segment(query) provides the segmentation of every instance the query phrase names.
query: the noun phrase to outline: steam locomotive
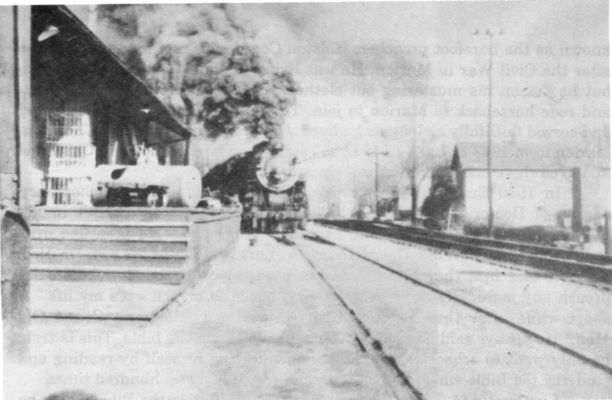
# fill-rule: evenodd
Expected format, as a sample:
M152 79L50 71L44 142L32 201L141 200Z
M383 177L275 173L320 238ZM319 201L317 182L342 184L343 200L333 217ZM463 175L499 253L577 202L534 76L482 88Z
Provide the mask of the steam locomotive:
M290 154L281 147L267 142L261 142L253 147L251 151L234 156L210 170L202 179L202 187L211 191L218 191L221 196L232 197L236 196L242 205L242 232L260 232L264 233L285 232L293 232L297 229L304 229L308 216L308 201L306 193L306 184L300 173L297 157Z

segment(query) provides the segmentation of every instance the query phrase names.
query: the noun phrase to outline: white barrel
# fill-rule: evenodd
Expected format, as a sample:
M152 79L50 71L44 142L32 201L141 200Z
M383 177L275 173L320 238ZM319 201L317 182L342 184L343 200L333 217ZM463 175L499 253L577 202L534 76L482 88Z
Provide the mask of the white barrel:
M145 189L150 186L167 187L168 206L181 207L195 207L200 199L202 191L201 182L201 176L198 170L192 166L141 165L101 165L95 168L93 176L92 200L96 204L104 203L109 188Z

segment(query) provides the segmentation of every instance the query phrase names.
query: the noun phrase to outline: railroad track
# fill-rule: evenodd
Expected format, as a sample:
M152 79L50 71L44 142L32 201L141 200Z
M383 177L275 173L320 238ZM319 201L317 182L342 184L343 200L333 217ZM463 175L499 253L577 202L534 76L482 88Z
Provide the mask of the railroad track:
M536 245L447 233L385 223L375 223L367 221L347 220L316 220L320 224L352 231L357 231L398 240L442 249L459 251L464 254L523 265L567 276L583 278L596 282L612 285L612 256L587 253Z
M285 235L279 236L271 235L276 241L285 245L295 247L300 254L310 266L323 285L339 303L348 321L354 326L355 332L355 339L360 349L368 355L380 373L383 379L394 396L399 400L423 400L424 398L422 394L410 381L393 356L386 353L380 341L373 337L370 330L367 326L360 318L338 291L329 281L309 256L292 240ZM335 245L335 244L315 235L314 236L304 235L304 237L321 244L330 245Z
M324 246L334 246L349 254L362 260L372 267L390 274L404 280L408 283L427 290L435 295L440 296L516 331L555 350L563 353L581 362L606 374L612 379L612 367L588 356L583 353L511 320L472 301L465 299L435 285L375 260L365 255L325 238L312 233L304 233L303 238ZM283 244L295 247L300 254L308 263L323 283L338 301L356 328L356 338L362 350L366 351L381 372L395 396L399 399L425 399L424 395L413 384L391 354L386 353L381 342L373 336L367 324L356 312L340 292L323 273L321 268L301 246L293 240L284 236L274 238Z

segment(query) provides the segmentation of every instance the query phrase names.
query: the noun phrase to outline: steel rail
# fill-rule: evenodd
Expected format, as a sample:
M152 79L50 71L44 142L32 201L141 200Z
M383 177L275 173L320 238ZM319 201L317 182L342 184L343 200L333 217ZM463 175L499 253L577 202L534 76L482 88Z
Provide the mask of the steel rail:
M381 269L404 279L420 287L424 288L486 316L514 329L538 341L556 349L597 369L604 372L612 377L612 367L604 364L567 346L546 337L534 331L475 304L420 280L396 269L383 264L371 258L328 239L316 235L309 237L305 235L304 238L320 242L325 242L329 245L333 245Z
M293 246L312 269L314 273L319 279L322 285L338 302L340 307L348 321L355 327L355 338L361 350L369 356L373 363L380 373L388 388L397 400L424 400L424 396L412 383L409 378L400 367L394 357L386 353L381 342L372 336L371 331L330 282L307 254L295 242L284 235L281 236L269 235L278 242L288 246ZM319 238L321 243L331 244L331 242L327 242Z
M385 225L361 221L337 221L317 220L318 223L354 231L358 231L438 248L458 250L463 253L542 269L564 275L584 278L612 285L612 266L607 264L609 256L576 252L519 243L457 235L430 231L423 229L393 225Z

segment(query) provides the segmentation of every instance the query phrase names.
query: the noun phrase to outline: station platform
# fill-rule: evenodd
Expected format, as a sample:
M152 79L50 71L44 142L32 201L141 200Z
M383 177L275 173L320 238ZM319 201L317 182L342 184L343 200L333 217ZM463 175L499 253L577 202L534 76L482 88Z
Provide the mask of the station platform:
M35 319L31 321L29 354L18 360L4 360L4 399L41 399L54 392L70 389L91 393L102 399L182 399L388 399L393 398L368 356L358 348L351 325L345 320L336 300L315 277L315 273L303 259L297 258L294 249L279 244L269 235L240 236L234 253L213 261L207 276L185 291L152 320Z
M147 320L153 318L187 287L207 273L212 259L231 250L239 235L240 214L233 208L213 211L194 208L97 207L64 206L60 207L39 207L34 210L31 223L30 310L33 318L53 318L126 319Z
M153 318L173 301L183 290L183 286L142 283L76 281L51 280L31 280L30 310L33 318L108 319L125 320L149 320Z

